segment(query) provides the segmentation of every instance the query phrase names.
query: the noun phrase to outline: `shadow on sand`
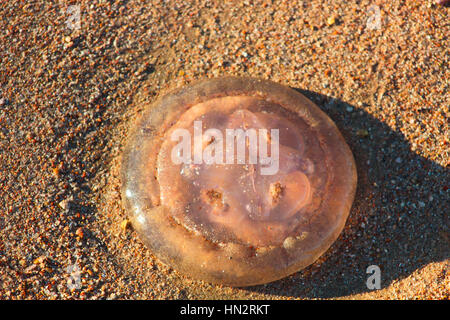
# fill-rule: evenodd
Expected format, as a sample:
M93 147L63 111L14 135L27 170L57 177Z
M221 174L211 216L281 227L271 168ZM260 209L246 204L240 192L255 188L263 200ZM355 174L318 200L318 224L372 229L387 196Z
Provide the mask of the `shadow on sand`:
M358 186L355 200L345 229L333 246L315 263L307 268L287 278L266 285L244 288L247 290L261 293L304 298L334 298L371 291L366 286L367 278L371 275L366 273L367 266L378 265L381 270L381 287L385 288L394 281L402 279L431 262L442 261L450 257L449 245L448 198L447 184L450 179L448 169L416 154L399 131L393 131L390 127L357 108L339 100L301 89L295 89L313 101L334 120L353 152L358 168Z

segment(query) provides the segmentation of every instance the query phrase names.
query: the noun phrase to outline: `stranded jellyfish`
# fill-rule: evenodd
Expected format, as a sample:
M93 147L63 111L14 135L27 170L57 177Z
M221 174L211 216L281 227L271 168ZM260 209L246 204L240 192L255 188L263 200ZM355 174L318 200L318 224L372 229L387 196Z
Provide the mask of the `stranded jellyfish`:
M227 77L203 81L177 90L161 98L145 110L139 123L133 131L124 152L122 167L122 193L125 207L134 227L144 242L160 260L184 274L213 283L235 286L246 286L266 283L283 278L311 264L331 246L342 230L352 205L356 187L356 169L352 153L334 123L314 104L295 90L269 81L254 79Z

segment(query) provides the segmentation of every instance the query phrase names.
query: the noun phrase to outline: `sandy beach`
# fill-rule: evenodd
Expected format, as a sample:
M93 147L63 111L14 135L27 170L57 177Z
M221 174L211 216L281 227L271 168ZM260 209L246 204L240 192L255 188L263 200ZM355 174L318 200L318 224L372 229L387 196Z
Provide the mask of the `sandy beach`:
M121 0L63 1L1 1L0 6L0 299L450 299L449 149L450 8L431 1L341 1L215 1L151 1ZM244 76L268 79L298 90L315 103L335 122L351 149L356 160L358 179L356 197L344 230L331 248L312 265L284 279L261 286L234 288L193 280L162 264L141 241L128 220L122 204L120 174L121 155L130 131L143 111L164 93L197 80L225 75ZM380 267L381 289L367 288L367 268L372 265Z

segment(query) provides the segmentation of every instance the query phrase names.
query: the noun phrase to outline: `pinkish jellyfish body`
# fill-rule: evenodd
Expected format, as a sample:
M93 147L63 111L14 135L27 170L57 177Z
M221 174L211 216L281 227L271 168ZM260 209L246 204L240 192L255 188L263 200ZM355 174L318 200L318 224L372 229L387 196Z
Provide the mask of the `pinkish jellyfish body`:
M175 92L162 98L146 111L124 154L122 175L125 206L137 230L145 242L162 261L193 277L211 282L235 286L248 286L277 280L309 265L328 249L342 230L351 207L356 187L356 171L352 154L333 122L312 103L296 91L268 81L230 77L205 81ZM188 139L188 148L180 148L181 137ZM239 133L244 137L239 146ZM181 157L174 160L174 155Z

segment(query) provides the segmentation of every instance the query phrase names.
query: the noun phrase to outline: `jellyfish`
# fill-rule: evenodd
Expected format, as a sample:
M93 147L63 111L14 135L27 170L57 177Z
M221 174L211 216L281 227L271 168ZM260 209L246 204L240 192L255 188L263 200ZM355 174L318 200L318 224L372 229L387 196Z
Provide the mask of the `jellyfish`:
M333 121L308 99L293 89L267 80L233 77L225 77L201 81L169 93L148 106L131 133L123 154L121 179L123 202L127 213L141 239L162 262L191 277L213 283L239 287L263 284L283 278L311 264L329 248L342 231L351 208L355 193L357 180L355 163L351 151Z

